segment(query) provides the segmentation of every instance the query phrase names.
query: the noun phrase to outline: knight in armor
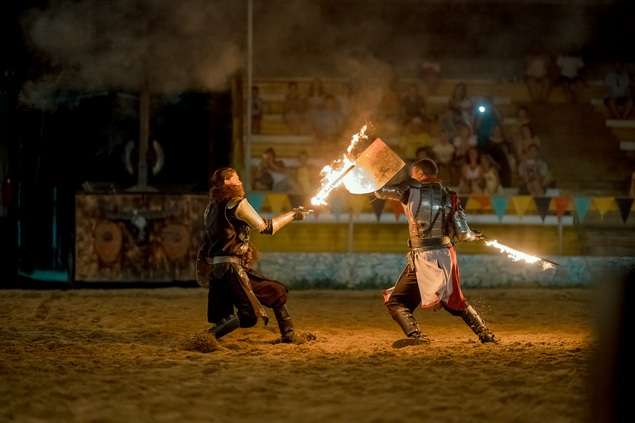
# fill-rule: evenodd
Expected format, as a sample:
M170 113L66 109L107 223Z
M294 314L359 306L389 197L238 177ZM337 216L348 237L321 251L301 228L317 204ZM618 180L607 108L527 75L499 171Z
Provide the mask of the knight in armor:
M210 178L210 189L209 202L203 216L203 238L196 265L207 265L210 270L204 285L208 285L208 321L214 325L211 330L217 339L240 327L253 327L260 317L267 325L268 315L263 306L273 309L281 335L281 342L289 343L302 341L294 332L294 326L286 306L288 289L280 282L266 278L249 267L253 254L249 241L251 229L264 234L273 235L285 226L295 220L302 220L309 211L299 208L268 219L261 217L246 199L242 183L236 171L232 168L227 167L216 170Z
M462 293L459 268L454 243L458 241L471 241L479 239L480 233L471 230L467 223L465 214L458 200L456 193L447 189L438 178L438 168L433 160L423 159L412 164L410 174L411 180L399 185L385 187L374 193L378 198L396 200L402 203L409 226L409 244L408 263L394 286L384 292L384 300L389 312L408 338L408 344L428 343L429 339L421 330L413 314L418 305L425 309L436 309L442 307L453 315L460 317L479 338L482 343L497 342L495 335L485 324L473 306L469 305Z

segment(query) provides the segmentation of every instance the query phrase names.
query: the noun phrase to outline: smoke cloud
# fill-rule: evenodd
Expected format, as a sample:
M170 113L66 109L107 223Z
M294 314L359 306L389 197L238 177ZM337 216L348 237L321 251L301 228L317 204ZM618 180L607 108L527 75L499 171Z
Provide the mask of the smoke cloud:
M217 89L226 85L228 75L240 68L242 63L240 34L235 28L244 28L244 13L240 2L199 0L113 0L109 1L91 0L78 1L54 0L47 9L31 11L24 19L23 25L34 50L40 53L49 66L50 71L40 78L26 84L22 93L23 101L45 108L50 107L54 92L63 89L137 91L145 84L154 92L169 93L192 89Z
M501 72L503 61L521 63L531 46L540 45L557 53L582 47L590 35L590 17L566 3L538 6L523 2L415 1L361 0L254 0L254 73L255 77L344 77L363 81L372 80L385 87L395 74L414 76L423 60L442 61L446 76L471 74L482 68L494 78L493 72ZM114 89L137 91L146 81L153 92L176 92L188 89L215 89L225 86L228 76L244 66L246 19L246 0L109 0L51 0L50 7L31 11L23 20L24 29L35 50L49 63L50 72L26 84L23 90L23 100L43 107L56 91L64 88L89 90ZM479 61L488 62L479 68Z

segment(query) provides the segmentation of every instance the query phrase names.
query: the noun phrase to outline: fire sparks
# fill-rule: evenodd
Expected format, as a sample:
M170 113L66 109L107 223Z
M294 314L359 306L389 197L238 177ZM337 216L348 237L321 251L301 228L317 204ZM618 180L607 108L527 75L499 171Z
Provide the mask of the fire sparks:
M500 243L496 240L485 240L484 242L486 246L492 247L498 249L501 253L505 254L514 261L523 261L529 264L534 264L540 262L543 270L554 268L554 264L542 258L535 256L530 255Z
M355 164L349 157L356 145L362 140L365 140L369 137L366 135L367 125L364 125L359 132L353 135L350 143L345 154L341 158L326 166L321 171L322 178L321 187L317 194L311 198L311 204L315 206L326 205L326 199L332 190L338 187L342 182L345 176L354 168Z

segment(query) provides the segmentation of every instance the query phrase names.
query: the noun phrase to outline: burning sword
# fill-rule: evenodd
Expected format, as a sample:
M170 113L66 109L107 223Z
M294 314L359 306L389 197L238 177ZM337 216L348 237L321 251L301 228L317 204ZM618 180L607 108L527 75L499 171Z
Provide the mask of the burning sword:
M510 247L495 240L488 239L487 237L481 235L477 238L487 246L495 248L515 262L520 261L530 264L540 263L542 266L542 270L552 269L559 265L558 263L538 256L534 256Z
M356 157L352 157L352 151L361 140L367 140L366 129L366 124L358 133L354 134L346 153L338 160L322 169L322 185L319 191L311 200L313 206L326 205L326 199L332 191L343 183L348 191L353 194L365 194L373 192L381 188L405 166L403 160L386 145L381 139L377 138Z

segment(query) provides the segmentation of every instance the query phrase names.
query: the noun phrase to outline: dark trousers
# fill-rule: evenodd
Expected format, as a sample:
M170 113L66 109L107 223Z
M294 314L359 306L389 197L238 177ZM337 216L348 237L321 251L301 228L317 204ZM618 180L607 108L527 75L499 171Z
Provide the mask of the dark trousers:
M250 302L241 283L235 263L213 264L209 278L208 305L208 322L213 323L218 323L223 319L233 314L236 308L241 327L253 327L257 321L257 315ZM277 281L266 278L250 269L244 268L253 292L260 303L264 306L276 309L286 304L288 291L285 285Z
M411 313L415 313L414 312L421 302L421 298L415 271L408 265L395 285L393 291L386 304L391 314L405 307ZM441 302L442 307L452 315L459 316L462 314L462 310L454 310L448 307L445 303Z

